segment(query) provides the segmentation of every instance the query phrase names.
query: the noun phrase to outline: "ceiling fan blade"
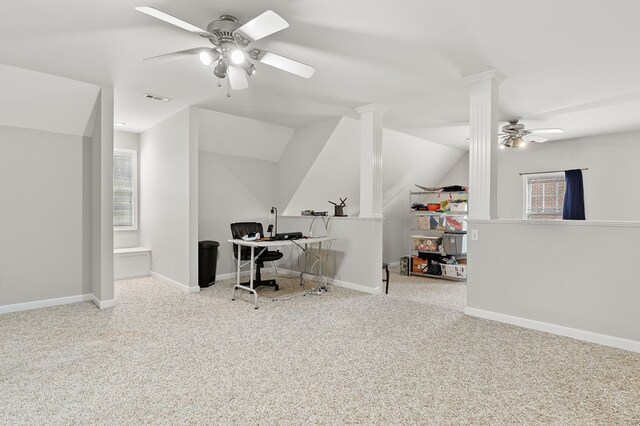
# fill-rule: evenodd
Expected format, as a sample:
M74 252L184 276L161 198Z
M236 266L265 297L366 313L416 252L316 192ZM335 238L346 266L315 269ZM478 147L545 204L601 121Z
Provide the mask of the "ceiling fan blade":
M529 133L538 134L560 134L564 133L564 130L560 128L547 128L543 129L527 129L528 134Z
M182 59L196 55L199 55L202 51L212 50L219 53L213 49L203 48L194 48L185 50L173 52L156 56L145 58L144 61L158 63L165 63L170 61Z
M158 19L183 29L190 32L197 34L204 37L215 37L214 35L204 30L173 16L151 7L141 6L143 7L135 7L135 10L141 12Z
M544 137L532 134L527 134L522 137L524 141L528 142L539 143L543 143L548 141L548 139Z
M242 68L235 66L231 66L228 70L228 76L231 87L234 90L242 90L248 88L248 81L244 71Z
M311 66L285 57L274 53L262 50L256 55L256 59L263 63L282 70L286 71L304 78L309 78L315 73L315 68Z
M243 37L252 41L258 40L289 27L289 23L276 13L268 9L267 11L243 25L234 32L236 33L240 33Z

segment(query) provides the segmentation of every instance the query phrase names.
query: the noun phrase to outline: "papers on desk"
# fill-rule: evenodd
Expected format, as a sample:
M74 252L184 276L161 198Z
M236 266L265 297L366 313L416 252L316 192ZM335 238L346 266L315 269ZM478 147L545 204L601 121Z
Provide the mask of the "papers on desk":
M251 234L243 236L242 239L244 241L255 241L261 239L261 237L260 233L251 233Z

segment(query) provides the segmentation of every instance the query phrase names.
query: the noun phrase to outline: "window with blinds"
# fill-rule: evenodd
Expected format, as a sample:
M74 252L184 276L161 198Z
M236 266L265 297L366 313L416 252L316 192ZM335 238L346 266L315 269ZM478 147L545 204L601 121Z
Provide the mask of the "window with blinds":
M137 152L134 150L120 149L114 149L113 166L113 222L115 230L122 230L137 229L136 217L137 207Z
M525 218L531 220L557 220L562 219L562 215L566 185L565 178L563 173L531 175L525 176L526 198L526 203Z

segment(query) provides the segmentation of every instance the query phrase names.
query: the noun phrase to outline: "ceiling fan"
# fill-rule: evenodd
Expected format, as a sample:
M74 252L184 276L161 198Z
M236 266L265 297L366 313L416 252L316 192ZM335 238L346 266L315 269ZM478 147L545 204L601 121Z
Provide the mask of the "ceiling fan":
M220 79L228 78L228 82L233 90L240 90L248 88L247 76L252 76L256 70L255 66L250 60L257 61L305 78L309 78L315 73L315 68L308 65L262 49L251 47L252 43L286 28L290 25L275 12L268 10L250 21L242 25L234 16L224 15L208 24L206 31L180 19L154 8L145 6L135 8L136 10L200 36L209 40L214 47L203 47L184 50L147 58L144 60L163 62L198 55L202 63L208 66L214 64L214 75Z
M517 148L522 146L527 142L543 143L549 140L546 138L539 135L544 134L559 134L564 133L564 130L559 128L531 129L525 129L524 125L518 123L518 120L510 120L508 125L503 126L502 131L499 135L502 138L501 143L501 148L509 147L510 148Z

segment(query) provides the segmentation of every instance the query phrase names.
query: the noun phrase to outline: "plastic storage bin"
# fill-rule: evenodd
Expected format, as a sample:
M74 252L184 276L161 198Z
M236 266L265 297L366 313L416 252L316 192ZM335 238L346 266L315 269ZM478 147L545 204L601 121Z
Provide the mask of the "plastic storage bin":
M466 213L467 211L467 206L468 206L467 202L452 202L448 204L448 207L450 212L459 213Z
M441 237L416 236L415 236L412 236L413 246L414 250L417 250L423 252L439 252L439 247L442 241Z
M443 247L445 252L452 255L459 254L465 254L467 251L467 234L443 233Z
M467 232L467 221L461 216L444 216L443 219L443 226L441 229L451 232Z

